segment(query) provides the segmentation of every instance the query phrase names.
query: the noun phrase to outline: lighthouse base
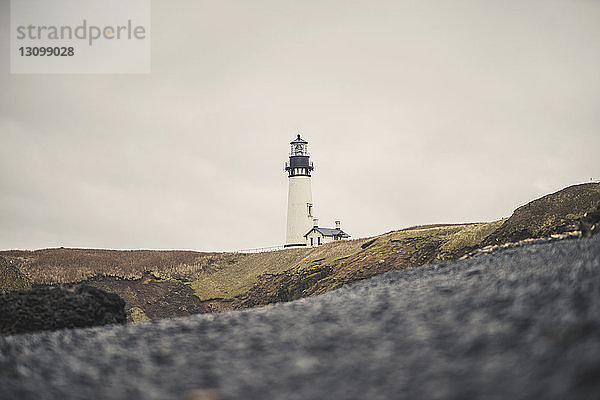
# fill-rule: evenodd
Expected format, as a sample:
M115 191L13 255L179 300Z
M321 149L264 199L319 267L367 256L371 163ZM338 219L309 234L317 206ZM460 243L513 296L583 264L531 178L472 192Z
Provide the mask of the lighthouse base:
M306 247L306 243L301 243L303 244L286 244L285 243L284 248L297 247Z

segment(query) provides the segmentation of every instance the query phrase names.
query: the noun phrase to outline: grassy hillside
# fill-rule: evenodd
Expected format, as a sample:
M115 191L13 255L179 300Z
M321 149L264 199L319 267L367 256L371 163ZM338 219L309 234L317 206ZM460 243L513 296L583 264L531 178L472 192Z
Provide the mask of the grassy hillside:
M485 244L491 245L530 238L538 238L547 237L553 234L568 232L580 229L579 225L584 215L598 207L600 196L600 184L591 183L571 186L552 194L542 197L516 209L511 217L496 231L486 239Z
M517 209L510 218L488 223L420 226L387 233L376 237L330 243L316 248L299 248L255 254L229 253L208 253L188 251L155 251L147 250L125 251L85 249L50 249L31 251L5 251L0 254L19 268L25 279L33 284L70 284L84 281L99 288L119 294L125 300L130 320L139 320L248 307L295 299L324 292L346 284L394 269L417 266L440 260L455 259L481 247L577 230L585 218L589 219L592 211L600 205L600 184L586 184L573 186L534 201Z

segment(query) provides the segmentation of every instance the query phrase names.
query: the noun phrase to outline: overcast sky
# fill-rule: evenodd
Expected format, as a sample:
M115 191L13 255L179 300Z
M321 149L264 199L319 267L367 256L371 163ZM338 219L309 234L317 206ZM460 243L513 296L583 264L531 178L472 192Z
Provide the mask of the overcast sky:
M152 1L152 73L135 75L11 75L9 65L9 1L1 0L0 105L0 249L65 247L231 250L281 245L285 240L287 177L283 169L291 141L299 131L308 142L315 169L312 179L313 200L322 226L332 226L335 218L354 239L425 223L491 221L510 215L517 206L569 185L600 179L600 1L291 1Z

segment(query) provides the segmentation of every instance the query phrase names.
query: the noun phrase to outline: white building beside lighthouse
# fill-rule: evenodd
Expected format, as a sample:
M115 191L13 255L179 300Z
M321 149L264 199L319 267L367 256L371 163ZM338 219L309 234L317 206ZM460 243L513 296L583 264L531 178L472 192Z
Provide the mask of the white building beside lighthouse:
M289 179L287 226L285 247L307 246L312 247L336 240L346 239L350 236L339 228L339 221L336 221L336 228L318 228L318 219L315 219L312 199L311 180L311 174L314 169L313 164L310 160L308 150L308 142L298 134L296 139L290 142L291 148L289 159L285 166Z
M340 225L340 221L335 221L335 228L323 228L318 226L318 219L313 219L313 227L304 235L306 239L306 245L309 247L315 247L324 244L329 243L340 240L344 240L350 237L349 235L342 230Z

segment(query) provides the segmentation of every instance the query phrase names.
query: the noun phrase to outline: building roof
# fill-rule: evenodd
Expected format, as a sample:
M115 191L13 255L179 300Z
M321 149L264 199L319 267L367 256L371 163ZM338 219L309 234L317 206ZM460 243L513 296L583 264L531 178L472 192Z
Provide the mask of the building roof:
M349 235L340 229L335 228L331 228L313 227L303 236L305 237L309 235L313 230L315 230L319 232L324 236L340 236L344 238L347 238L351 236Z

